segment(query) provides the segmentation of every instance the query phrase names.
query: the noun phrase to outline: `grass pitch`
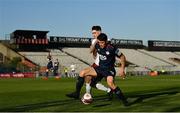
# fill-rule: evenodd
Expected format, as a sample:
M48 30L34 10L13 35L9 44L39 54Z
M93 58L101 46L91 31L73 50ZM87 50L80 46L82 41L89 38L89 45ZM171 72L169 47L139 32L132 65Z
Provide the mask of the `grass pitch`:
M116 83L122 90L128 98L128 100L131 104L130 106L124 107L121 102L117 99L115 95L112 101L108 101L107 97L105 92L94 89L92 90L93 98L93 103L89 105L82 104L80 100L71 99L65 96L65 94L74 91L75 85L76 80L71 78L62 78L58 80L51 78L47 80L42 80L41 78L31 79L14 79L16 78L10 79L0 79L0 112L15 111L20 111L25 112L29 111L34 112L40 111L53 112L109 112L143 112L167 112L180 111L180 75L173 76L167 75L169 76L159 76L155 77L143 76L138 76L128 77L124 80L116 76ZM81 95L85 94L85 88L84 86ZM106 84L106 83L103 79L103 83Z

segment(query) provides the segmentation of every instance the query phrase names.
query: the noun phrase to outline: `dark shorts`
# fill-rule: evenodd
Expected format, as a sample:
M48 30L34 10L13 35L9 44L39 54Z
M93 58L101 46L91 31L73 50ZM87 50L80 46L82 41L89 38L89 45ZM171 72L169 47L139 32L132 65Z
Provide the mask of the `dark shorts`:
M96 84L101 81L104 77L105 76L103 76L99 74L98 73L97 77L92 77L91 82L90 86L91 85L93 87L95 87ZM99 66L97 65L94 63L90 66L94 68L97 67Z
M93 77L91 81L92 82L98 83L99 82L105 77L101 75L96 76L98 77Z
M98 66L97 67L93 67L95 70L98 76L99 75L100 75L104 77L111 76L115 77L116 73L115 69L113 68L109 69L105 69Z
M96 87L96 84L101 81L104 77L105 76L97 75L97 77L92 77L90 86L92 87Z

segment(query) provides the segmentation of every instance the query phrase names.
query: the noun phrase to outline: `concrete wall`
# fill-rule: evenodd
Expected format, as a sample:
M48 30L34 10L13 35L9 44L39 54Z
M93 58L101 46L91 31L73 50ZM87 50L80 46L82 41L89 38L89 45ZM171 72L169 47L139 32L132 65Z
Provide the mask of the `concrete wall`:
M19 54L11 49L7 47L1 43L0 44L0 53L2 53L4 57L6 56L8 58L12 60L14 57L21 57L22 61L24 61L24 57ZM4 58L3 57L3 59L4 59Z

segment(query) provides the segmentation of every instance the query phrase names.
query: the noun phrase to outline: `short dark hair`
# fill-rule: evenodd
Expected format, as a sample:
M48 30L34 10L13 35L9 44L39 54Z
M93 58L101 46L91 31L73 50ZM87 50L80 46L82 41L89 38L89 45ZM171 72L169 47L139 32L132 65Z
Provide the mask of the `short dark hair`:
M101 31L101 27L99 26L94 26L93 25L92 30Z
M96 38L101 41L105 41L106 43L107 39L107 35L104 33L102 33Z

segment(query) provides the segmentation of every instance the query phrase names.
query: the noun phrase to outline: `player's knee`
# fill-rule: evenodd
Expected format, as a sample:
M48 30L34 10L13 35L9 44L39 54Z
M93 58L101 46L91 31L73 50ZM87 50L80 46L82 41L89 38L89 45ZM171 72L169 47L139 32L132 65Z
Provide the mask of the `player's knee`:
M113 77L109 76L111 77L107 77L107 83L112 84L113 82Z
M85 82L88 83L92 82L91 81L91 78L93 77L90 76L86 76L85 78Z
M82 77L86 76L85 75L85 71L83 70L81 71L80 72L79 76Z
M115 85L113 79L111 78L107 78L107 82L108 86L112 89L115 89Z

